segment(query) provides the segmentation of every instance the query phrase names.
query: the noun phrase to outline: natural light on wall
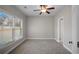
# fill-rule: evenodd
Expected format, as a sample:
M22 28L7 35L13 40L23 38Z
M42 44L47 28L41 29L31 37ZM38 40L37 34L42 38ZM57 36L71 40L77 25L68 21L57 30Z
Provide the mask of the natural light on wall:
M7 14L4 12L0 12L0 45L2 45L10 42L15 41L22 38L23 34L22 24L22 20L19 18L18 17Z

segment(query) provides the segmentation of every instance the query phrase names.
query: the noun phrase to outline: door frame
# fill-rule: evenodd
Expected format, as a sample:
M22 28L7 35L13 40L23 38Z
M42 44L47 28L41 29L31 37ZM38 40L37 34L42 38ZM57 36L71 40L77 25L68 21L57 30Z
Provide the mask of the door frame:
M63 27L63 35L64 35L64 18L63 17L60 17L58 18L58 23L57 24L58 24L57 26L59 27L57 28L57 39L59 43L63 44L63 36L61 37L62 34L61 33L61 26ZM61 21L63 21L63 25L61 25ZM62 38L62 39L61 38Z

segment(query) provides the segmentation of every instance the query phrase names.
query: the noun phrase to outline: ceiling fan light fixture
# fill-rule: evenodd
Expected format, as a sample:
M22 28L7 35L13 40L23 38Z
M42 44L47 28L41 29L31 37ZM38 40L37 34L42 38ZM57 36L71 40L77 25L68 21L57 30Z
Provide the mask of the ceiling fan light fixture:
M41 12L46 12L46 9L42 9L44 10L41 10Z
M40 11L40 12L39 16L40 15L43 13L45 13L50 14L49 10L56 9L53 7L48 7L48 5L40 5L40 9L34 10L35 11Z

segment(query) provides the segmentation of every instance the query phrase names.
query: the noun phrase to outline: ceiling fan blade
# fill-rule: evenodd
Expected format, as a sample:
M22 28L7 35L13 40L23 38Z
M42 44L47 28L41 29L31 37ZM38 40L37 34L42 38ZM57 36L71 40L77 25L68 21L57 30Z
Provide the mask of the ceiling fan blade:
M49 7L51 8L47 8L48 10L55 9L54 7Z
M50 12L46 11L46 13L50 14Z
M41 11L39 15L43 14L42 13Z
M38 10L32 10L35 11L40 11L40 9L36 9Z
M40 7L47 7L49 5L40 5Z

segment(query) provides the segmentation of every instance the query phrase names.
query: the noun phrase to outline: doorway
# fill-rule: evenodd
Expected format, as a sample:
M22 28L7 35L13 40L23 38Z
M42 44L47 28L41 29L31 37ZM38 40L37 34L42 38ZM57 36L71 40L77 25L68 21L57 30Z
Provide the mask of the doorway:
M63 25L64 27L63 21L63 17L60 17L58 20L58 40L60 44L63 44L63 39L64 29Z

